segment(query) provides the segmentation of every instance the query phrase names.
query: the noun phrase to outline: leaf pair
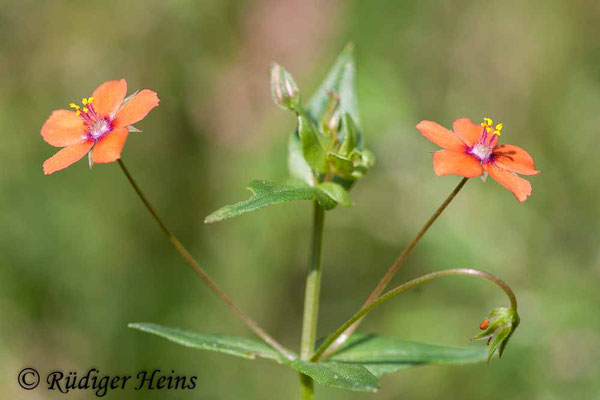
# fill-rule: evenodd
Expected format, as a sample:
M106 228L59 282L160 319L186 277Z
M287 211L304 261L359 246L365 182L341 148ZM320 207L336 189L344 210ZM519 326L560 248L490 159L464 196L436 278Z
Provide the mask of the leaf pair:
M328 359L314 363L297 359L290 362L273 349L262 342L256 340L224 335L200 334L148 323L131 323L129 327L165 338L172 342L196 349L220 352L248 359L262 358L284 364L297 371L309 376L321 385L356 391L376 391L379 387L378 376L417 366L435 364L463 364L480 362L486 359L485 351L479 347L464 348L456 348L424 344L373 335L356 334L351 337L346 344Z

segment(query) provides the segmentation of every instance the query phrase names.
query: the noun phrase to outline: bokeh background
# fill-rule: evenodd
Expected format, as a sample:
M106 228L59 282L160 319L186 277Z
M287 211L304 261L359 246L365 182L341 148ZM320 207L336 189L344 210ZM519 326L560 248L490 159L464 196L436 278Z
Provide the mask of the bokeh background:
M103 81L125 77L131 90L148 87L158 92L162 104L137 126L145 132L130 136L122 156L157 209L214 278L249 313L287 346L298 348L312 206L307 202L281 205L207 227L202 218L219 207L249 197L244 185L256 178L276 180L286 178L286 142L294 117L271 104L267 68L274 59L293 73L305 96L311 93L348 40L356 44L359 102L367 144L377 156L377 164L352 192L356 207L328 212L324 245L324 274L319 333L324 336L354 312L401 249L456 184L459 177L435 177L431 162L432 145L413 128L418 121L429 118L447 126L464 115L478 121L486 115L505 123L502 140L528 149L543 173L531 178L534 194L522 205L494 181L471 181L409 258L395 282L447 267L470 266L488 270L509 282L518 294L522 324L502 359L487 365L423 367L384 377L380 394L353 393L318 387L319 399L587 399L600 397L600 246L600 166L597 151L600 121L600 3L591 1L356 1L281 0L233 1L155 0L82 2L68 1L0 0L0 208L0 399L52 399L64 396L38 389L27 393L18 387L15 376L25 366L83 372L93 366L108 374L130 374L149 367L199 376L197 390L165 392L114 391L107 399L280 399L297 397L298 375L269 362L243 360L217 353L194 351L127 328L127 322L148 321L199 331L252 337L252 333L194 276L149 217L116 164L96 165L90 174L85 161L50 176L43 176L40 164L56 150L43 142L38 131L50 112L88 95ZM490 308L507 303L501 292L489 284L466 278L449 278L405 294L369 317L362 330L452 346L467 345ZM70 398L94 399L93 392L70 393Z

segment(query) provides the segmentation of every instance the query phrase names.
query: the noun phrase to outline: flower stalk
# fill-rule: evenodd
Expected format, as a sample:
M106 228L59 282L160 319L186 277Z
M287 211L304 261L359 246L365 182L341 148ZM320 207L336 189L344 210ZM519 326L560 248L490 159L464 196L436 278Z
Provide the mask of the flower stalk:
M326 350L357 321L361 320L364 316L390 299L405 291L437 278L455 275L463 275L474 276L491 282L503 290L509 299L511 305L511 309L516 313L517 307L517 301L513 291L506 283L497 277L487 272L475 269L465 268L456 268L427 274L398 286L379 297L374 301L365 306L353 316L349 319L332 334L325 341L316 351L310 360L315 362L320 360L324 355Z
M212 279L187 250L179 240L170 230L158 215L154 208L149 202L141 190L125 165L122 159L118 159L119 165L129 182L147 209L178 252L193 270L211 290L233 310L253 332L268 344L278 351L284 357L290 361L296 358L292 352L279 343L262 329L257 323L240 309L233 302L217 284Z
M321 281L321 256L325 211L315 200L313 215L313 228L311 246L311 253L309 261L309 269L306 282L301 344L300 357L303 360L310 360L313 354L316 340L318 316ZM314 394L313 379L303 374L300 374L301 390L301 400L308 400L314 399Z
M463 178L446 199L438 208L416 235L407 245L395 261L389 268L362 306L363 308L375 301L378 297L385 289L398 270L410 253L437 219L454 199L464 186L469 178ZM324 356L330 355L336 350L348 339L361 323L361 318L348 327L346 331L341 334L326 352Z

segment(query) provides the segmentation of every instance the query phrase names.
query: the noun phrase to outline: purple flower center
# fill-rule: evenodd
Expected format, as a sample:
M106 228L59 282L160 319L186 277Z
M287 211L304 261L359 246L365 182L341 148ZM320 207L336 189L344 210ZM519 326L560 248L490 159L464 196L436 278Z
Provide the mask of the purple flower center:
M83 119L86 130L86 135L89 140L97 141L101 139L104 135L113 130L112 119L109 117L105 117L98 114L92 104L95 98L91 97L82 99L83 108L73 103L69 105L76 110L77 115Z
M471 147L467 149L467 153L477 158L480 162L485 163L493 161L493 149L496 145L502 129L503 124L497 124L494 130L492 119L484 118L484 122L481 124L482 128L482 132L478 141Z

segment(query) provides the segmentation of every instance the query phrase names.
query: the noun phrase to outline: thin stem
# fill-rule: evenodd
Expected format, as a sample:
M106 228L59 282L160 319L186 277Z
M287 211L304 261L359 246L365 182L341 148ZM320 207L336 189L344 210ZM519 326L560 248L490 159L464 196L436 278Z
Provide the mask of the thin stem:
M323 208L315 200L314 205L313 231L312 236L311 253L309 261L309 269L306 281L304 309L302 331L300 358L303 360L309 360L313 355L316 339L321 279L321 256L323 232L325 213ZM300 374L301 388L301 400L309 400L314 398L314 392L312 379L310 377Z
M376 286L362 306L362 308L374 301L382 293L396 273L409 254L428 230L461 190L468 180L468 178L463 178L455 188L429 219L412 240L407 245ZM335 342L325 355L326 356L332 353L344 343L358 327L361 321L359 319L355 324L349 327Z
M327 339L317 350L311 359L311 361L315 362L321 359L327 349L351 326L357 321L361 320L365 315L396 295L434 279L454 275L465 275L474 276L492 282L503 290L509 299L512 307L517 312L517 302L516 297L510 287L503 281L497 277L487 272L479 270L467 268L456 268L427 274L398 286L378 298L364 307L346 322L331 335Z
M290 360L296 359L294 354L279 343L269 335L252 319L237 307L232 301L214 281L210 277L192 256L183 245L160 218L141 190L121 159L118 162L123 172L143 203L146 207L154 219L169 239L175 248L194 271L212 291L230 307L245 323L254 332L264 341L282 354L286 358Z
M300 400L314 400L314 383L312 378L304 374L300 374L300 382L301 386L300 391Z

